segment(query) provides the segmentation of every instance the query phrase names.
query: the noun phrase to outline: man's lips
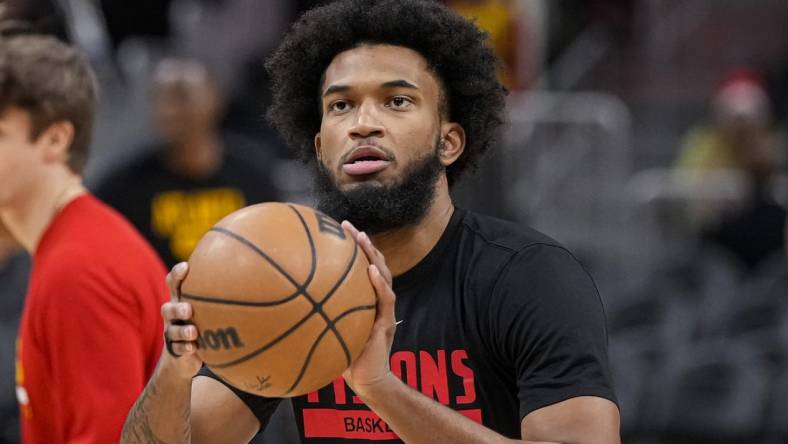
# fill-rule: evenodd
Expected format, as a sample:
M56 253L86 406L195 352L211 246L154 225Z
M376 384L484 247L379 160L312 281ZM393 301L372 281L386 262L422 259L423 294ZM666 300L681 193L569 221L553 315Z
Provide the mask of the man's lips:
M350 164L345 164L341 167L345 173L352 176L363 175L367 175L377 173L387 168L390 163L389 161L381 160L363 160Z
M373 146L361 146L352 151L342 166L343 171L347 174L352 176L373 174L381 171L388 167L391 162L390 158L384 151L377 147Z

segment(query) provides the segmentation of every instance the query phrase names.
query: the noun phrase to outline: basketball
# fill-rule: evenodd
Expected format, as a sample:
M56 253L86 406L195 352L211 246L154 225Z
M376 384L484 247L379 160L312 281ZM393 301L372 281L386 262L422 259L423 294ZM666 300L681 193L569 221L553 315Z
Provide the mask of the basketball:
M181 287L181 298L193 305L193 321L199 333L197 354L213 372L234 387L252 394L269 397L293 397L319 389L338 377L361 352L368 339L375 316L376 295L368 276L368 261L363 251L335 220L309 207L283 203L264 203L246 207L227 216L215 225L202 237L189 259L190 270Z

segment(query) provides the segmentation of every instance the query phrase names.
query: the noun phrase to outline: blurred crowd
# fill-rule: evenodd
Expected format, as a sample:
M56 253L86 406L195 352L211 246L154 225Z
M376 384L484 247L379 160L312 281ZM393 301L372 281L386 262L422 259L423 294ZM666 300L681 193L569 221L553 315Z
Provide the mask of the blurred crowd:
M611 360L622 413L623 442L785 442L788 438L788 241L787 208L788 32L778 18L788 16L785 2L615 0L452 0L446 2L484 27L503 62L500 75L510 90L511 125L471 186L455 190L461 204L533 225L579 252L599 284L608 315ZM97 71L102 92L92 160L85 177L93 193L125 215L150 242L168 266L186 259L203 233L224 215L252 203L281 200L309 203L309 175L262 118L269 96L263 62L292 19L323 0L148 0L132 2L73 0L0 0L0 30L26 27L59 35L84 49ZM14 340L31 264L0 225L0 443L18 441L14 387ZM287 428L280 424L268 432L286 443Z

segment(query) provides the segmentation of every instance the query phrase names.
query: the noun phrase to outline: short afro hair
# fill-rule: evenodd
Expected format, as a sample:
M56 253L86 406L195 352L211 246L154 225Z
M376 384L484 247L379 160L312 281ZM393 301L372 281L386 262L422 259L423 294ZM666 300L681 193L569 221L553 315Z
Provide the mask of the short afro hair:
M446 6L430 0L341 0L306 12L295 24L266 64L272 82L273 100L267 114L269 120L305 162L314 160L314 136L319 132L322 115L318 105L324 72L335 56L344 51L366 44L388 44L413 49L423 56L443 87L444 107L448 119L461 125L466 133L466 145L463 155L447 168L447 176L450 186L467 170L476 168L480 157L493 143L496 129L502 124L506 91L497 78L498 59L487 43L487 34Z

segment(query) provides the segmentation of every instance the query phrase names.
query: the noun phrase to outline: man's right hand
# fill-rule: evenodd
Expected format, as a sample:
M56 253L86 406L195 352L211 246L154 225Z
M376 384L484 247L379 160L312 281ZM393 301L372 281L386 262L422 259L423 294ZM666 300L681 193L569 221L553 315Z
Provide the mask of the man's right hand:
M175 265L167 276L167 283L170 290L171 300L162 305L161 312L164 322L165 341L169 341L169 346L165 347L162 359L181 376L191 378L197 374L203 363L196 353L198 346L198 332L196 326L192 322L193 310L191 304L180 300L180 287L188 272L188 265L185 261Z

